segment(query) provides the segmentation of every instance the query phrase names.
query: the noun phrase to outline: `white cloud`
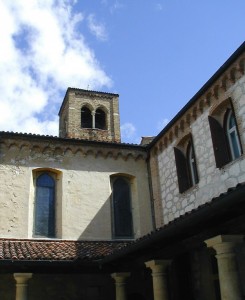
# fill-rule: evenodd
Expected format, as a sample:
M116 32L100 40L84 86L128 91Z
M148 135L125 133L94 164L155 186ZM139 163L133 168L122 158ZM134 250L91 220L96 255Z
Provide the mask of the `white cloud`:
M134 143L138 144L140 141L141 140L139 136L138 138L136 127L131 123L128 122L121 125L121 132L122 142Z
M117 0L112 4L110 6L110 13L112 14L116 11L123 8L124 6L122 3Z
M116 0L101 0L101 4L105 6L106 7L108 7L110 13L113 14L115 13L115 11L119 10L125 7L124 3L123 5L119 0L114 1Z
M96 17L92 14L91 13L88 17L88 26L92 34L94 34L98 40L105 41L107 40L107 33L104 25L99 23L95 18Z
M85 88L89 85L91 89L100 89L104 86L110 87L112 83L110 79L101 68L93 52L87 45L84 36L77 30L78 26L84 19L82 14L77 14L72 11L73 0L32 0L24 1L20 0L10 1L0 0L0 17L2 24L0 28L0 109L1 113L0 124L0 130L40 133L57 135L58 131L57 117L54 117L65 91L68 86Z
M161 11L163 10L163 5L161 3L157 3L156 6L156 10Z
M163 118L165 119L158 121L157 126L157 130L160 131L169 123L169 120L167 118Z

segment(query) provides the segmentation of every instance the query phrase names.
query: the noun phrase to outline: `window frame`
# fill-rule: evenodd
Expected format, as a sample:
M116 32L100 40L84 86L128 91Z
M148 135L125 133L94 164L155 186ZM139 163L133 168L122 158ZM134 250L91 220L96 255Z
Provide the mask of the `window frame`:
M194 151L193 144L190 140L187 147L187 161L189 168L189 175L191 183L191 186L193 186L197 184L198 182L198 180L197 165Z
M180 193L183 193L192 187L196 185L199 181L197 163L195 153L194 146L191 134L189 132L189 134L182 138L180 142L174 147L174 151L176 168L179 190Z
M83 105L81 108L81 128L84 129L92 129L93 127L93 120L92 111L87 105ZM88 119L84 122L83 119L84 118L83 115ZM87 124L88 124L88 126L84 126ZM86 110L86 114L85 111L82 110Z
M215 107L212 112L208 117L211 135L216 165L217 168L221 168L233 161L242 156L243 152L242 146L240 138L239 129L237 124L236 117L234 109L232 102L230 98L229 98L224 101ZM233 131L235 127L235 139L236 143L239 153L240 154L236 156L234 153L234 146L232 143L229 128L229 122L231 115L234 119Z
M111 216L112 234L112 238L115 239L133 239L134 237L134 225L133 219L132 198L132 186L131 188L132 183L132 179L127 176L121 175L113 175L115 176L111 176ZM127 183L129 193L128 204L128 217L127 221L129 225L128 229L130 230L129 234L118 234L116 226L116 217L117 219L116 211L114 193L115 193L115 189L114 185L117 180L122 180L126 183Z
M231 157L231 161L232 161L240 157L242 154L241 146L237 127L236 120L234 113L231 109L228 109L226 112L224 128L226 129L226 134L229 147L229 149ZM233 118L233 123L232 129L230 126L231 118ZM238 155L235 154L235 147L237 147ZM231 136L234 132L234 138L236 139L232 140ZM233 142L234 140L235 144L235 146Z
M35 181L35 191L34 198L35 198L34 202L33 221L33 237L38 238L55 238L56 236L56 207L57 181L56 174L47 170L42 171L36 172ZM48 187L46 186L39 186L38 184L38 180L45 175L46 175L52 180L53 184L53 191L52 200L51 216L48 220L48 222L52 222L53 223L47 225L48 229L48 233L46 234L38 233L37 230L37 212L38 206L37 208L37 203L39 200L37 199L38 195L38 191L39 191L41 187ZM49 210L50 208L50 202L49 204Z
M100 107L96 109L95 114L95 129L105 130L107 129L106 118L107 115L105 111ZM102 113L103 116L101 117L97 116L100 114ZM103 123L103 126L102 126L99 124L100 122ZM99 118L99 122L98 120Z

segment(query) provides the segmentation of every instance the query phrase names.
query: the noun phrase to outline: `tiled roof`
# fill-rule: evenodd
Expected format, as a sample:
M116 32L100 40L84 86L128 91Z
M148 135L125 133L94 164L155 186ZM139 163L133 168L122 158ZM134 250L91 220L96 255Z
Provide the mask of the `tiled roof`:
M76 260L91 261L99 259L111 254L113 251L118 250L128 245L131 242L103 241L72 241L38 240L26 240L8 239L0 238L0 262L4 260L41 261L72 261Z
M149 252L148 248L155 243L161 243L161 245L168 244L168 243L182 238L182 236L195 234L200 231L201 225L207 228L207 222L213 221L219 223L220 217L225 214L230 215L235 212L235 214L244 213L245 211L245 202L244 198L245 192L245 182L237 184L235 187L228 188L226 192L222 193L218 196L190 211L176 218L172 221L153 231L139 238L124 248L119 249L103 259L105 263L130 254L132 258L133 252L138 257L137 251L143 252L144 247L148 253Z
M230 214L235 208L236 212L243 212L244 205L245 183L241 183L236 186L227 190L227 192L221 194L195 209L179 217L160 228L142 237L135 241L75 241L49 240L21 240L0 238L0 261L27 261L77 261L92 262L100 259L105 263L109 262L118 258L134 253L138 256L137 252L139 249L142 253L143 248L147 249L153 243L163 243L180 238L185 231L190 235L200 230L199 225L202 224L205 226L213 219L219 222L219 214Z
M123 148L132 148L141 150L145 150L143 146L137 144L112 141L106 141L98 139L97 140L93 140L76 138L68 138L70 137L63 138L56 136L49 135L45 135L30 133L25 133L9 131L0 131L0 136L5 137L9 137L18 138L18 137L22 138L45 139L61 142L75 143L79 143L79 144L83 143L93 145L100 145L112 147Z

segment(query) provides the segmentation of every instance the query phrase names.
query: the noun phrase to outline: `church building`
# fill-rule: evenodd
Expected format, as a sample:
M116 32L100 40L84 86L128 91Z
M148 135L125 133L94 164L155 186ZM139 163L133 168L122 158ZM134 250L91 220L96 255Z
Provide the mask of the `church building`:
M52 136L0 131L0 300L81 300L228 300L245 300L245 245L244 241L245 223L245 45L244 42L177 114L155 138L144 137L140 145L121 143L119 104L118 94L72 88L68 88L59 111L59 137Z

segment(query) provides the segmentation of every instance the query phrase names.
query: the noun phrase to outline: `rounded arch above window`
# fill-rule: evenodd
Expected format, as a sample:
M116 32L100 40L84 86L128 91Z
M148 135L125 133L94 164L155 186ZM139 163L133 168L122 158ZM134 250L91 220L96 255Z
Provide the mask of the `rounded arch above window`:
M81 127L84 128L92 128L92 114L90 108L89 108L86 106L82 106L81 111Z
M189 146L191 139L192 141L192 134L189 132L187 132L177 140L175 147L176 147L183 151L184 152L188 151L187 150L188 144Z
M232 102L231 98L226 98L226 99L219 102L212 106L209 113L209 116L216 117L223 117L225 112L227 108L231 108L232 106Z
M35 178L39 177L41 174L46 173L51 174L49 175L54 176L55 179L57 175L58 179L62 174L62 171L58 170L59 169L49 168L36 168L32 170L33 174Z
M123 178L129 181L131 181L136 177L132 175L127 173L116 173L114 174L113 174L110 176L112 181L116 180L118 178Z
M48 187L53 187L55 186L55 182L52 176L51 177L49 173L44 173L40 174L37 178L36 183L37 186Z

